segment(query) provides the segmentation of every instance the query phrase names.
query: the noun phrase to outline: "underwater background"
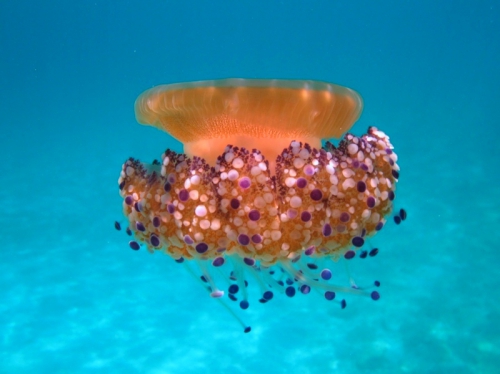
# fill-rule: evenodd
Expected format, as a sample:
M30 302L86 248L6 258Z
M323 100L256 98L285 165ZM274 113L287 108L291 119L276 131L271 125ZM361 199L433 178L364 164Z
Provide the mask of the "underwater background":
M500 4L496 1L275 1L18 1L0 3L0 153L0 208L0 373L442 373L497 373L500 369L500 190L499 186ZM122 163L130 156L151 162L167 148L180 152L181 145L164 132L135 123L133 101L144 90L159 84L232 77L324 80L356 89L364 99L364 112L351 131L360 136L372 125L388 133L399 157L401 172L395 207L407 209L408 219L398 226L391 222L372 241L381 251L374 259L352 263L356 279L381 280L380 301L347 295L348 307L344 310L316 295L288 298L281 294L265 305L254 302L248 310L237 312L253 330L245 335L236 321L180 266L167 256L129 249L127 236L114 229L114 220L123 220L117 182Z

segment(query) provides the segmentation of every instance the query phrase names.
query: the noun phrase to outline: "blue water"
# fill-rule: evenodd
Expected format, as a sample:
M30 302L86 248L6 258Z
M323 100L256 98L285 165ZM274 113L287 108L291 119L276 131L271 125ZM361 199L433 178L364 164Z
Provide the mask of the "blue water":
M500 274L498 245L500 218L499 136L500 92L500 7L497 1L151 1L18 1L0 3L1 212L0 219L0 373L425 373L497 373L500 366ZM132 107L136 96L153 85L225 77L317 79L348 86L362 93L365 111L352 131L360 135L373 124L391 136L402 169L395 203L409 212L403 225L389 225L373 239L381 253L371 261L354 263L354 272L361 278L381 280L380 301L351 297L345 310L318 297L277 297L265 305L255 303L242 315L254 330L244 335L239 325L179 266L165 255L129 250L127 238L112 227L122 213L117 181L122 163L129 155L149 161L160 156L166 147L181 151L181 145L163 132L136 124Z

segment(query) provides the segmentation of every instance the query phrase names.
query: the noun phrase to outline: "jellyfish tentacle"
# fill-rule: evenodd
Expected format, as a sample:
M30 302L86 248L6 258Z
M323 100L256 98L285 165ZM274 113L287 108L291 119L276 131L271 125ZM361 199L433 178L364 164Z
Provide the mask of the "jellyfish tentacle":
M243 302L248 303L248 294L246 286L246 281L244 277L244 272L245 274L244 268L242 262L236 257L238 256L228 256L233 268L233 273L239 289L241 291Z
M227 310L232 317L244 328L244 332L247 333L251 331L251 327L246 324L227 304L226 302L219 297L215 297L215 300L217 300L223 308ZM208 289L203 282L196 274L186 261L182 262L185 268L191 276L197 280L208 292L212 294L213 290Z
M272 289L276 289L280 292L284 294L285 290L285 286L275 279L273 277L270 272L272 271L271 268L261 265L260 267L262 276L265 283L266 282Z
M310 278L292 265L290 261L282 260L280 263L289 274L294 278L301 282L313 287L327 291L332 291L342 293L346 293L366 296L370 296L366 291L350 287L340 286L321 282L314 279Z

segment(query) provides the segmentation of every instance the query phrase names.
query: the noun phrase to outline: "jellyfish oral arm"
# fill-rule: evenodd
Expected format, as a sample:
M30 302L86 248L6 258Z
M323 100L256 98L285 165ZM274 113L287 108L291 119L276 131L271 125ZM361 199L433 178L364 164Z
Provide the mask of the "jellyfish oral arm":
M254 137L238 135L233 137L206 139L184 143L184 151L187 156L191 158L197 156L204 159L209 165L215 165L217 159L223 152L227 145L231 145L241 148L243 147L250 150L257 149L265 156L268 162L271 175L275 175L276 159L279 154L285 149L289 147L290 143L297 140L307 143L313 147L319 149L321 148L321 139L313 137L287 138L282 137L277 138Z

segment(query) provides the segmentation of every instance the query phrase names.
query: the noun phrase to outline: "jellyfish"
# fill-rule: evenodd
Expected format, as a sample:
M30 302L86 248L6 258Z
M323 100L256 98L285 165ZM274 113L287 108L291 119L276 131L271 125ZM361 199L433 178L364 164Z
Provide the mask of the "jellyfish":
M128 232L132 237L128 245L135 250L144 247L151 252L164 252L186 268L241 324L247 333L250 329L229 305L234 302L246 310L252 301L250 289L253 284L259 302L268 303L278 293L292 298L297 294L319 293L327 301L335 301L344 309L347 302L336 295L350 294L367 296L373 300L379 300L378 280L368 287L358 287L347 270L347 282L332 282L339 263L372 257L379 253L377 248L365 248L367 240L381 230L392 213L399 172L396 155L387 135L375 127L369 127L367 133L359 137L347 132L361 115L362 101L358 93L345 87L317 81L225 79L157 86L142 93L134 103L137 122L164 130L184 144L184 154L168 149L149 165L131 157L123 164L118 183ZM342 138L336 146L329 140Z

